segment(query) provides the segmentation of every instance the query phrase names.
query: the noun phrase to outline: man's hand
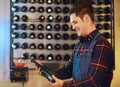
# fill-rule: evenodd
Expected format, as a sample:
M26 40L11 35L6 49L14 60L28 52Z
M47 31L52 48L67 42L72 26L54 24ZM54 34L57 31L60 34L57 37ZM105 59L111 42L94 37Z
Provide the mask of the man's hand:
M51 86L52 87L62 87L64 81L59 79L53 75L52 76L55 81L55 83L53 83L49 82L49 83Z

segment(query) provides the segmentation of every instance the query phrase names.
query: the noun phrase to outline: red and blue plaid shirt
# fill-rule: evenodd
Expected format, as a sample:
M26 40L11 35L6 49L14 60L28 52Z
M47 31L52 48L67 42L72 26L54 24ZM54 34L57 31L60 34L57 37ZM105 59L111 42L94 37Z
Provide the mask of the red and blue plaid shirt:
M84 79L76 80L74 79L73 75L75 72L73 74L73 70L75 66L74 63L74 56L71 56L70 60L68 62L64 68L60 69L59 68L56 72L56 76L61 79L67 79L73 77L73 80L66 81L64 82L62 87L110 87L110 84L113 76L114 62L114 52L112 48L110 43L101 35L99 35L99 37L95 40L95 44L91 51L91 56L88 56L91 58L90 67L91 68L87 68L89 72L88 72L86 76L82 76L83 78ZM88 50L91 43L93 39L98 32L98 30L95 30L85 37L80 37L80 42L77 44L81 44L80 48L79 46L79 53L78 53L81 57L83 53L86 53L90 50ZM73 55L76 51L77 47L76 45L73 51ZM82 68L85 69L86 69L86 67ZM79 79L79 75L77 78ZM78 69L79 71L79 68Z

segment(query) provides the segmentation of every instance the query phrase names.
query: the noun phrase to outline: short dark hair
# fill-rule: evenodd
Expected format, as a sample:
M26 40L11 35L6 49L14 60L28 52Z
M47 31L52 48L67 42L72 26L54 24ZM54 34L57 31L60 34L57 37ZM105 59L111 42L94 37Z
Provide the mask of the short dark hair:
M71 10L70 14L76 13L75 14L77 15L75 16L79 16L82 20L84 18L82 17L86 14L88 14L93 22L94 22L94 13L92 5L88 2L83 0L84 1L79 2L73 6L73 8Z

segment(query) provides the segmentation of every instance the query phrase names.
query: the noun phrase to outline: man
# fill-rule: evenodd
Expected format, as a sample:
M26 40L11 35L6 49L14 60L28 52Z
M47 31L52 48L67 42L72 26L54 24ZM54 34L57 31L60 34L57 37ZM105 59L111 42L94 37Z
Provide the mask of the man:
M52 87L110 87L111 81L112 81L114 64L114 52L111 46L108 42L98 31L95 26L94 18L94 14L92 6L88 3L80 3L76 5L75 6L71 11L70 17L70 21L72 25L73 29L77 31L78 36L80 36L80 40L76 45L73 51L72 55L70 59L64 67L55 71L55 75L52 76L55 80L57 82L53 83L49 82ZM62 79L67 79L70 78L74 78L71 80L66 81Z

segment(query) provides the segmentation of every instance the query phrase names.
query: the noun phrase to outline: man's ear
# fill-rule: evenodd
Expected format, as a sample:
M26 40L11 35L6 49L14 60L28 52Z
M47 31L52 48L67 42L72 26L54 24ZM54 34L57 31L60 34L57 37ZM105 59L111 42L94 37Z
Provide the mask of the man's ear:
M86 13L83 17L83 21L87 23L90 21L90 16L87 14Z

